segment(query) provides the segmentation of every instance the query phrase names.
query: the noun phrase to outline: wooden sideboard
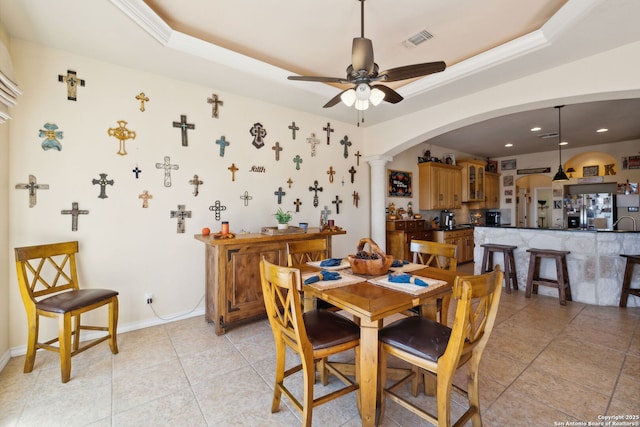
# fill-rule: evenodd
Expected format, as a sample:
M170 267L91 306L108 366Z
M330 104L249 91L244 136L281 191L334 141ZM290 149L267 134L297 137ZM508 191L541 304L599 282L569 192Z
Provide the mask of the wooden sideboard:
M346 234L346 231L332 232L321 232L310 229L308 233L301 233L277 235L269 235L254 233L238 235L231 239L215 239L211 236L195 235L195 239L205 243L205 260L206 278L205 288L206 310L205 317L207 321L215 324L216 335L224 334L229 326L247 320L264 316L266 312L262 295L259 265L260 260L264 257L267 261L281 265L287 265L286 243L292 241L316 239L326 239L329 256L332 252L332 236Z
M419 220L412 219L408 220L386 220L386 253L393 256L394 259L405 260L412 260L412 255L410 252L410 244L411 240L433 240L432 231L426 228L426 222L423 218Z

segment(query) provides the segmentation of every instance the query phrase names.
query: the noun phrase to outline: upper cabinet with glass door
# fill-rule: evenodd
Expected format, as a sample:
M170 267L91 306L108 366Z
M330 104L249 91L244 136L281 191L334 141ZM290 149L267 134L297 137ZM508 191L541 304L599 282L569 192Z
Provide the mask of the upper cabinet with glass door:
M462 202L485 202L485 170L486 162L474 159L466 159L458 162L457 164L462 167Z

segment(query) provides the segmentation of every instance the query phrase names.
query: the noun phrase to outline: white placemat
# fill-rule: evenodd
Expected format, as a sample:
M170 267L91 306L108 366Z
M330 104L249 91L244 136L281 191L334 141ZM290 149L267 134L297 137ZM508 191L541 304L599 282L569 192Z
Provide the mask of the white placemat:
M340 265L336 266L329 267L325 267L320 265L322 261L310 261L305 264L318 268L323 269L330 271L340 270L343 269L351 267L347 259L342 259Z
M396 272L407 272L421 269L426 267L425 265L417 263L409 263L399 267L390 267L389 270Z
M337 280L318 281L307 285L317 289L322 290L330 289L344 286L355 283L361 282L364 280L359 277L343 273L339 273L341 278ZM317 274L317 272L303 273L301 277L303 283L308 278Z
M428 278L420 276L414 276L429 284L426 287L415 285L416 284L391 282L386 274L386 276L381 276L374 279L370 279L369 282L373 284L389 288L414 295L419 295L423 293L432 291L435 288L447 285L446 281Z

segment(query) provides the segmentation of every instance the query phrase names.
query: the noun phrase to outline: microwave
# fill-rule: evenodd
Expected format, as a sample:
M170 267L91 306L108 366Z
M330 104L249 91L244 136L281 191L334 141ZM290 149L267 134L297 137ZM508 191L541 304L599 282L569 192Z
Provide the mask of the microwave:
M485 225L490 226L498 226L500 225L501 217L501 213L499 212L494 211L490 211L485 213Z

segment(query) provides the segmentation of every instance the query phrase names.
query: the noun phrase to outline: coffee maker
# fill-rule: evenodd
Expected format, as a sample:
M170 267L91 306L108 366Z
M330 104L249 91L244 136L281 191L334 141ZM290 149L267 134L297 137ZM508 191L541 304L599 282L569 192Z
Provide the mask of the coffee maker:
M441 216L440 223L441 228L450 230L454 229L455 225L455 213L451 212L447 210L445 210L441 212Z

